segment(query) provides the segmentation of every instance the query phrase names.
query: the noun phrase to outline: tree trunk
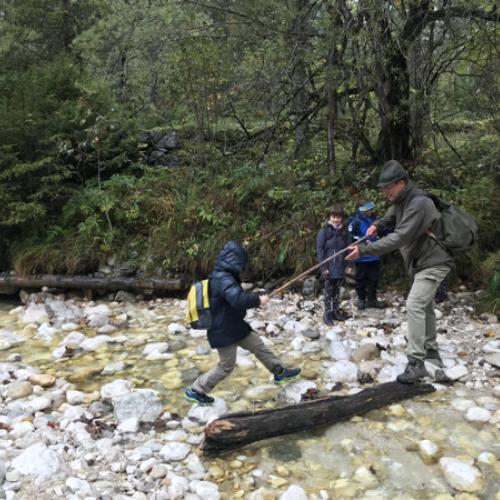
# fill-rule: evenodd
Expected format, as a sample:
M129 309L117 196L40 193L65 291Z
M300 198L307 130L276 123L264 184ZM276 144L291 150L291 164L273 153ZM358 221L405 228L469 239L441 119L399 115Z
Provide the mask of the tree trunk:
M138 291L151 290L180 291L185 289L185 283L183 279L158 279L154 278L146 279L120 277L100 278L84 276L46 275L20 276L5 274L0 275L0 290L16 290L24 288L39 288L46 287L53 288L115 290L127 290Z
M206 455L216 455L221 452L231 451L256 441L273 437L312 429L316 427L336 423L398 401L433 392L435 388L429 384L413 384L407 385L396 382L390 382L369 388L350 396L335 396L276 409L256 412L246 412L229 414L211 422L205 429L205 439L203 448Z
M289 32L287 36L287 43L290 56L289 67L289 76L291 81L293 98L292 105L292 111L295 122L295 154L299 156L307 150L309 143L309 118L301 120L308 110L307 80L307 69L305 59L308 44L306 30L308 26L308 14L309 0L291 0L291 5L294 15Z

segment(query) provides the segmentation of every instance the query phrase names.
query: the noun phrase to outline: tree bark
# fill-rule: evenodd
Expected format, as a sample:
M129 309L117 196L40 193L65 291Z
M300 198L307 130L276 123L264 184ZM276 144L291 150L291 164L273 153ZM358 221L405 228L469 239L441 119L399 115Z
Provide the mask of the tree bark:
M153 278L147 279L120 277L101 278L84 276L44 275L22 276L1 274L0 277L0 290L17 290L23 288L38 288L47 287L52 288L118 290L142 291L147 290L179 291L185 289L185 281L182 279L161 279Z
M229 414L211 422L205 429L204 453L209 456L215 455L242 447L256 441L273 437L312 429L316 427L333 424L401 400L433 392L435 388L429 384L413 384L407 385L396 382L390 382L366 389L354 395L348 396L335 396L276 409L256 412L246 412Z

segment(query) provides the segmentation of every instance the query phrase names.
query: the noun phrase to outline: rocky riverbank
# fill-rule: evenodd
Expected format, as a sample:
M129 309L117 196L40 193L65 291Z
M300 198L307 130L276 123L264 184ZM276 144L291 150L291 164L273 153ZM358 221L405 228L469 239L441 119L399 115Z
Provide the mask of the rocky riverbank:
M292 293L249 315L250 324L289 365L303 366L303 378L281 389L272 384L270 374L247 352L239 350L237 370L215 390L216 404L208 409L182 401L183 389L198 375L216 362L216 356L209 348L203 331L191 330L184 325L184 300L159 299L148 302L94 302L43 293L24 296L24 304L15 308L4 304L0 313L1 382L0 449L0 496L12 499L205 499L231 498L291 500L341 498L418 498L447 499L500 498L500 326L495 315L474 316L475 292L461 289L436 309L446 378L454 383L436 383L436 394L397 404L325 429L257 443L225 457L207 460L200 451L205 423L228 411L270 408L282 404L294 404L311 395L351 394L371 384L392 380L405 366L405 329L404 298L395 292L385 294L388 309L356 311L346 294L343 307L351 313L352 319L329 328L321 324L321 303Z

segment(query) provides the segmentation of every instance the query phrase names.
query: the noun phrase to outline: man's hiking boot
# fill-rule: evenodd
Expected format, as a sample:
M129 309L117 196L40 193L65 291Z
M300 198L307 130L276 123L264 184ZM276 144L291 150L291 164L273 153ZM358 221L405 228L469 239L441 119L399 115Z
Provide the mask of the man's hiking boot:
M397 381L404 384L411 384L419 381L428 375L422 360L414 358L409 358L408 363L403 373L397 376Z
M344 315L340 309L337 309L332 312L332 319L336 321L345 321L349 318L345 314Z
M333 324L332 317L332 313L330 312L325 311L323 316L323 320L324 324L328 326L332 326Z
M301 371L301 368L292 368L288 369L283 367L281 371L274 375L274 382L279 385L285 384L297 378Z
M193 403L196 403L202 405L210 405L214 403L214 398L202 393L198 392L191 388L187 388L185 392L185 399Z
M441 368L444 367L444 364L438 350L434 349L427 349L424 361L427 361Z
M357 301L356 299L355 305L358 310L364 310L366 307L366 301L363 299L358 299Z
M366 302L366 307L369 308L384 309L386 306L384 302L376 299L368 299Z

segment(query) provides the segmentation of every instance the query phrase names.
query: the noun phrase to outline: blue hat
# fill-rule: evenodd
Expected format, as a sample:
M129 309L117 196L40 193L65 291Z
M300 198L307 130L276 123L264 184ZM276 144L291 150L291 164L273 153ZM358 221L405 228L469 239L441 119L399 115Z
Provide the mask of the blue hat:
M368 201L363 204L363 205L359 207L359 211L362 212L373 210L375 208L375 204L371 201Z

